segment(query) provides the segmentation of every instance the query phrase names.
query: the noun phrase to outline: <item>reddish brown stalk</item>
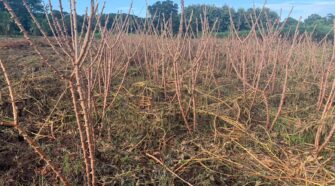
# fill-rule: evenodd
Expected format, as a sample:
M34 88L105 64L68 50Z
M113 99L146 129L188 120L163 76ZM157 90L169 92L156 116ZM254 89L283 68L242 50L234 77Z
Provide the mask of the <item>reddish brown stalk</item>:
M184 109L182 102L181 90L180 83L181 83L180 80L178 70L177 64L177 60L175 58L173 61L174 80L174 81L176 92L177 97L180 109L184 123L189 133L191 133L191 129L189 125L187 117L185 112Z
M332 85L332 89L326 103L320 120L321 122L320 126L319 126L315 137L315 141L314 146L315 144L315 150L317 153L319 152L328 144L332 137L335 131L335 124L333 124L333 126L326 139L320 146L320 144L322 133L325 127L325 122L324 120L333 103L335 99L335 80L334 80Z
M81 107L82 115L84 122L84 126L86 134L86 138L88 146L90 165L91 184L89 181L89 184L96 185L95 170L94 146L94 141L92 132L91 128L92 123L90 120L90 115L88 109L88 104L83 85L82 84L83 81L81 73L80 65L86 55L87 50L91 42L89 39L91 38L91 25L93 17L94 11L94 4L92 0L91 1L91 14L88 25L88 30L85 36L84 42L81 48L80 53L79 50L77 23L76 2L75 0L71 0L71 4L72 10L71 10L74 35L74 50L75 56L72 63L74 64L74 69L73 71L75 76L76 82L76 87L79 97L79 103Z
M1 121L0 122L0 126L14 127L15 125L13 122Z
M321 118L321 123L317 130L314 143L315 149L315 150L318 154L329 142L333 136L333 135L335 131L335 124L333 124L333 126L331 130L326 138L326 140L320 145L321 138L322 134L322 132L324 129L325 125L324 118L326 114L329 110L334 101L335 97L335 80L333 80L332 89L327 100L327 103L325 104L323 112ZM335 59L335 40L333 43L333 48L332 55L330 63L331 65ZM335 19L333 22L333 27L334 35L335 37ZM326 74L326 78L324 81L326 85L328 77ZM321 91L325 91L326 87L324 87ZM318 101L320 101L321 103L319 104L322 104L322 99ZM330 69L327 69L327 71L330 71Z
M326 91L326 88L328 83L329 73L332 67L332 62L330 62L327 67L326 70L322 69L322 77L320 83L320 90L318 100L317 106L317 110L320 111L322 106ZM321 61L324 61L326 48L326 46L324 43L322 57ZM324 72L325 70L326 72L326 73Z
M280 101L276 115L272 122L272 123L269 129L271 131L274 127L279 116L280 116L284 102L286 94L287 85L289 69L289 62L291 59L293 52L294 47L295 47L298 35L298 31L299 25L301 18L300 19L298 25L297 24L293 40L291 46L291 47L287 56L285 63L285 77L284 79L282 92Z
M87 183L89 183L91 182L90 173L90 162L87 153L87 149L86 139L84 131L82 127L82 123L80 120L81 117L79 113L78 105L77 100L78 100L76 95L75 92L75 88L73 84L74 83L69 83L70 87L70 89L73 105L74 112L76 117L76 121L80 137L82 153L83 153L83 157L85 162L85 166L86 172Z

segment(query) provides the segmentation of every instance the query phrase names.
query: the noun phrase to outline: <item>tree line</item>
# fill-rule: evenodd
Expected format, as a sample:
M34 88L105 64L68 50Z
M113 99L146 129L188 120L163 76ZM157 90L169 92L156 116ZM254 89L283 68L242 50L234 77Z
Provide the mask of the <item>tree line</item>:
M280 21L280 17L276 12L268 8L253 8L245 9L241 8L237 10L226 5L219 7L212 5L191 5L184 8L184 20L190 25L189 29L195 32L201 32L205 29L210 29L219 36L227 35L231 29L231 22L233 21L235 29L241 34L246 33L251 29L256 18L258 17L260 25L265 26ZM158 1L148 7L149 19L157 30L163 29L164 25L169 25L173 33L177 33L178 31L181 17L178 5L170 0ZM324 38L333 39L332 28L335 15L329 14L324 17L317 14L312 14L300 23L299 29L300 33L306 32L311 33L314 39L319 40ZM61 19L61 12L58 10L46 11L49 8L42 5L42 0L28 0L28 4L37 19L48 35L53 35L52 30L49 25L54 20L50 19L53 15L56 19ZM28 12L20 0L8 0L25 28L29 31L31 35L37 36L41 35L36 26L30 17ZM111 28L116 19L123 20L127 17L131 19L128 29L129 32L133 32L147 21L143 18L133 15L112 13L110 14L103 14L101 18L101 24L105 23L106 19L109 18L107 28ZM1 3L0 4L0 35L21 35L18 29ZM293 35L296 27L299 21L291 17L280 22L285 23L282 33L289 35ZM70 25L70 14L64 11L64 19L65 25ZM84 15L78 15L78 29L81 29L84 19ZM72 32L68 30L69 35Z

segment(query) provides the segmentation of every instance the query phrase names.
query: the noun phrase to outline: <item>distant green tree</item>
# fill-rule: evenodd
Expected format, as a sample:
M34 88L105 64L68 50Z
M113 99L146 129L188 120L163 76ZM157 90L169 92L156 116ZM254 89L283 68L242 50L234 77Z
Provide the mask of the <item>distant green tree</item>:
M151 16L157 15L158 16L163 16L168 19L171 16L177 16L178 14L178 5L172 1L170 0L167 0L163 1L158 1L152 5L148 6L148 9Z
M19 18L25 21L30 18L28 13L21 0L7 0L8 3L12 8ZM30 8L34 13L41 12L43 11L42 0L27 0L27 2ZM1 2L0 5L0 11L5 11L4 5Z
M291 26L296 26L298 24L298 20L295 19L291 17L288 17L286 21L286 25Z
M306 32L313 33L312 36L314 39L319 41L327 37L326 39L331 40L333 39L333 34L331 34L331 32L333 29L333 23L334 15L332 14L328 14L327 16L323 17L317 14L313 14L309 16L308 17L308 18L304 20L304 28Z
M268 8L260 9L262 8L258 8L252 9L254 8L249 8L246 13L246 14L248 25L250 28L252 24L258 17L258 23L265 28L266 28L271 25L273 25L278 19L279 21L279 15L275 12Z
M317 14L313 14L309 16L307 17L309 18L305 19L304 23L308 25L310 25L320 23L324 24L326 20L326 19Z
M248 23L247 19L247 15L245 9L241 8L240 9L239 8L235 14L235 16L234 23L237 30L248 30L250 29L250 25Z
M27 13L25 8L22 2L22 0L7 0L8 3L17 14L19 16L20 14ZM27 0L27 2L29 6L33 12L42 12L43 10L42 0ZM1 2L0 4L0 11L4 11L5 9L3 4Z
M178 5L172 1L170 0L166 0L164 1L158 1L152 5L148 6L148 10L150 14L152 19L154 19L154 23L158 28L159 29L161 28L161 24L170 20L171 18L172 22L173 31L177 33L179 26L178 6Z
M234 21L235 14L235 10L226 5L224 5L221 9L221 13L219 17L219 30L225 32L223 31L228 31L231 23L230 22L230 16L229 12L230 10L233 19Z
M210 5L201 4L199 5L192 5L185 7L185 13L186 23L190 24L193 31L203 31L203 28L212 29L223 37L229 35L230 28L232 19L237 30L241 35L245 35L249 32L254 21L259 18L258 26L266 29L270 25L280 20L277 13L268 8L250 8L246 10L242 8L236 10L225 5L221 7ZM168 21L172 24L172 30L175 34L179 30L180 16L178 13L178 5L171 0L158 1L148 7L148 11L154 24L158 30L163 29L162 25ZM327 36L327 39L332 40L334 35L331 33L333 26L334 14L328 14L323 17L317 14L312 14L300 24L299 29L300 33L307 32L312 33L313 39L320 40ZM29 14L23 5L21 0L7 0L19 18L25 28L33 35L41 35L38 29L31 19ZM116 20L122 21L128 18L129 20L128 32L132 33L136 33L137 28L143 28L147 25L142 24L146 21L138 16L117 13L115 14L108 14L109 18L107 27L111 28ZM20 32L1 2L0 2L0 35L19 35ZM29 6L40 23L45 32L51 37L52 31L50 27L43 11L42 0L27 0ZM294 33L296 27L299 23L295 18L288 17L281 34L291 37ZM71 35L70 18L70 14L64 11L64 19L68 35ZM78 31L81 31L84 18L81 14L77 16L78 25ZM53 14L59 22L62 19L60 10L53 10ZM101 23L104 24L108 15L106 14L101 17ZM48 16L52 23L50 12Z
M202 18L204 14L205 8L207 6L203 5L191 5L186 7L185 8L184 12L185 14L185 18L188 24L190 24L191 28L193 31L194 32L201 31L202 29Z
M139 27L143 28L143 24L145 21L145 19L134 15L129 15L125 13L119 14L113 13L109 13L111 14L103 14L101 18L101 23L103 26L106 22L107 17L108 17L107 28L109 29L113 29L112 27L118 24L114 23L116 22L121 23L127 19L128 19L129 25L127 26L129 34L130 33L136 33L137 30L138 32Z
M230 8L226 5L225 4L222 8L211 5L212 6L206 5L192 5L185 8L185 10L186 20L190 20L192 14L192 16L191 25L194 30L196 29L201 31L204 26L207 26L211 29L215 26L216 26L214 29L219 32L224 32L229 30L230 24L230 18L229 9L231 12L234 20L235 14L235 10L231 8ZM196 25L198 25L198 28L196 28ZM207 25L202 24L207 23Z
M297 26L298 26L299 21L291 17L289 17L285 19L281 24L286 24L282 26L284 26L284 28L281 33L284 35L288 36L289 37L293 37ZM299 29L300 33L302 33L306 30L304 29L302 24L300 24Z
M329 24L333 24L333 20L335 19L335 15L330 13L328 15L327 13L326 19L326 23Z
M12 20L11 22L10 16L7 12L3 11L0 11L0 34L5 35L9 35L11 30L11 24Z
M332 39L333 34L331 32L333 29L332 25L319 24L316 24L312 25L307 25L305 26L305 30L310 33L313 33L312 36L315 40L319 41L323 39L327 36L327 39Z
M7 0L8 3L12 8L22 23L23 26L29 31L32 24L31 22L32 22L28 12L24 6L21 0ZM43 12L42 0L27 0L27 2L29 6L33 13ZM8 34L8 32L12 34L17 34L18 32L18 30L15 26L14 28L14 24L10 24L10 22L9 21L4 19L0 19L0 25L6 25L7 33L1 33L4 34ZM3 4L1 2L0 4L0 13L1 11L3 15L4 13L2 12L6 12L6 11Z

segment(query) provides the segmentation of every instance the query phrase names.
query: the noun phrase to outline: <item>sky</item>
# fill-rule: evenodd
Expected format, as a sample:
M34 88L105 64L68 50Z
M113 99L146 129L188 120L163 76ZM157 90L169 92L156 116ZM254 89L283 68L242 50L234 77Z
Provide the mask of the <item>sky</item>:
M293 6L293 11L291 17L298 19L302 16L302 19L306 19L310 14L316 13L322 16L325 16L329 13L335 14L335 0L267 0L266 6L271 9L275 11L279 14L281 13L281 17L283 18L287 17ZM131 12L136 15L140 16L145 17L146 13L146 4L150 5L156 2L156 0L100 0L100 2L106 2L106 6L105 13L115 13L117 12L128 13L131 2L133 1L133 7ZM196 4L204 4L215 5L219 7L227 5L236 9L241 8L250 8L255 6L258 7L263 7L265 0L185 0L185 6ZM78 8L78 13L82 14L85 10L89 3L89 0L77 0ZM58 8L58 0L52 0L54 9ZM68 9L68 0L63 0L64 9ZM179 3L179 0L174 0L174 2ZM48 0L43 0L46 2Z

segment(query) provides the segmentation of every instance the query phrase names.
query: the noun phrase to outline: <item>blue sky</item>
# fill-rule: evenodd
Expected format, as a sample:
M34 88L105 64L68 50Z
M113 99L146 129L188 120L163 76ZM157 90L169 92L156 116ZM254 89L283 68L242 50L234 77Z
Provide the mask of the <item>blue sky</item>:
M282 18L287 17L289 11L293 6L293 12L291 16L297 19L301 16L304 19L308 17L308 15L315 13L325 16L329 13L335 14L335 0L267 0L267 4L266 6L279 13L280 13L282 9ZM264 0L185 0L185 5L198 4L207 4L219 6L227 5L236 8L249 8L255 6L260 8L264 4ZM106 12L116 12L120 11L126 13L129 9L129 5L131 4L131 0L104 0L106 3ZM141 16L145 16L146 12L146 1L150 5L157 1L153 0L133 0L133 6L132 13ZM85 8L88 4L90 0L77 0L78 4L78 12L80 13L84 12ZM67 9L68 7L68 0L63 0L64 8ZM54 3L54 9L58 8L58 0L52 0ZM179 3L179 0L174 0L174 2ZM99 1L103 3L103 0Z

